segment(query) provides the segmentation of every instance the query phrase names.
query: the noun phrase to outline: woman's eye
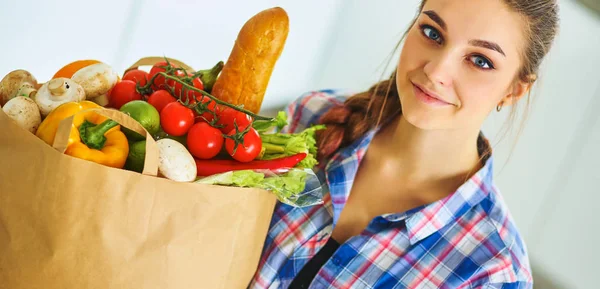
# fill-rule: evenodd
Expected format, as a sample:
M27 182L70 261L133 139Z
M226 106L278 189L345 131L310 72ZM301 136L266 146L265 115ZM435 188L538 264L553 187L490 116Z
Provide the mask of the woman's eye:
M487 58L477 55L472 55L474 56L470 56L470 61L475 65L480 68L485 69L492 69L494 68L491 62Z
M442 43L442 39L441 35L438 30L428 25L424 25L422 26L421 27L422 33L428 38L438 43Z

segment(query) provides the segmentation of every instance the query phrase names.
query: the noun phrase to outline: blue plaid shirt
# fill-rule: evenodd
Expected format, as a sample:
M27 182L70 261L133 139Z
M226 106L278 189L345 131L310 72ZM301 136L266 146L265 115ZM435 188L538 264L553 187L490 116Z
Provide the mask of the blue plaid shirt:
M377 216L360 235L351 238L341 245L316 276L309 288L532 288L532 278L526 247L499 192L493 183L492 158L487 156L484 166L455 192L441 200L409 211ZM377 129L373 130L353 144L340 150L333 158L316 172L326 180L327 188L323 204L305 208L296 208L279 203L274 212L258 269L249 288L287 288L304 265L326 244L346 202L361 159ZM317 122L320 116L332 106L342 104L348 95L335 91L326 90L307 93L288 106L289 125L287 131L299 131ZM485 149L489 148L487 141L482 138Z

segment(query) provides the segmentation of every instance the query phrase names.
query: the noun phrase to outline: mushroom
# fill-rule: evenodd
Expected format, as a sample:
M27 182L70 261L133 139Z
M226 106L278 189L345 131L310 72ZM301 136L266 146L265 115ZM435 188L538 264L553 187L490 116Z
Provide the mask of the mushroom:
M28 97L22 96L16 96L7 102L2 108L2 109L10 118L14 120L16 124L25 129L35 134L37 129L41 122L41 117L39 108L35 101Z
M15 70L7 74L0 82L0 105L4 105L11 99L17 96L27 96L32 97L35 92L40 86L37 81L32 74L25 70L19 69L21 70Z
M46 83L40 88L35 96L35 100L43 116L48 115L53 110L60 105L67 102L77 102L87 99L83 87L71 79L65 78L55 78Z
M92 101L102 106L106 106L109 100L108 95L110 90L114 87L118 80L118 74L108 65L104 63L97 63L85 67L74 73L71 79L83 87L87 99Z

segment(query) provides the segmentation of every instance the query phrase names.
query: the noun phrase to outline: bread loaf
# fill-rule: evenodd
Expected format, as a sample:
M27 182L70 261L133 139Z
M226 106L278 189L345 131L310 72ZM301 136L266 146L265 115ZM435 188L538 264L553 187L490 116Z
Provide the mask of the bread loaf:
M243 105L245 109L257 114L261 107L266 90L275 65L283 50L289 29L289 19L285 10L279 7L275 7L260 12L248 20L241 29L228 59L219 77L213 87L211 93L221 100L237 105Z

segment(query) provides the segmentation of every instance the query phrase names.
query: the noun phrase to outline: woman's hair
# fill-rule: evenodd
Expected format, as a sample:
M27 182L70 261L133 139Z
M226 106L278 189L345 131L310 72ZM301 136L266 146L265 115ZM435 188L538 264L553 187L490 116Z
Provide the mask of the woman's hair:
M361 137L368 131L376 126L383 120L387 120L401 113L401 105L396 85L395 71L389 79L375 84L368 90L348 98L343 105L333 107L321 117L320 123L326 125L327 129L318 131L317 135L318 153L318 159L323 160L332 156L339 148L349 145ZM549 51L558 29L558 8L556 0L504 0L507 5L522 16L526 23L525 34L528 41L522 53L522 66L518 74L520 79L527 82L532 82L536 80L530 77L537 75L539 67L544 57ZM418 19L418 13L404 34L401 41L405 38L408 32ZM419 15L427 0L422 0L419 10ZM530 105L530 94L527 99L527 105ZM514 109L512 117L514 118Z

